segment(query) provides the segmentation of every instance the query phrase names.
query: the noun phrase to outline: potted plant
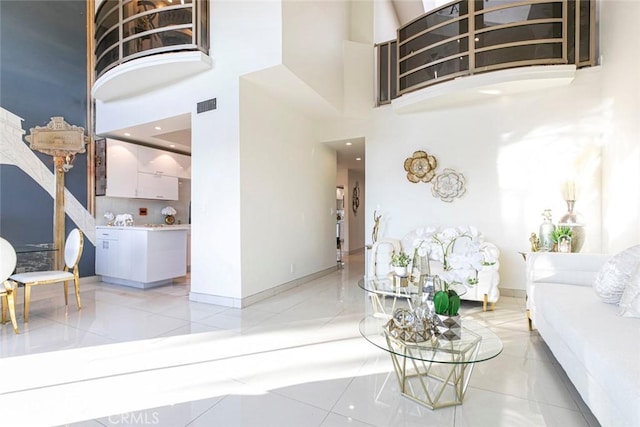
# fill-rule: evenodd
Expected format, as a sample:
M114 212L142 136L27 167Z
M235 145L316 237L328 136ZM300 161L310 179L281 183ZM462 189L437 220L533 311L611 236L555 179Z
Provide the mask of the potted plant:
M573 233L571 227L562 225L560 225L555 229L551 235L551 238L554 244L554 251L565 252L572 252L571 247L572 237Z
M436 332L440 337L450 340L460 339L461 335L461 323L458 311L460 306L460 298L456 291L452 289L437 291L434 295L433 299L436 315L434 319Z
M407 277L408 273L408 267L411 262L411 258L408 254L401 250L398 252L393 252L391 259L391 264L394 269L395 274L403 277Z

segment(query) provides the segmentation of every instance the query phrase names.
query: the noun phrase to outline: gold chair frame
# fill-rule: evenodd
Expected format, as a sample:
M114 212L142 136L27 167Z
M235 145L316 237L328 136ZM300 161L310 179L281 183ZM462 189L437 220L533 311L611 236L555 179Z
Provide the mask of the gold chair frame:
M64 287L65 306L68 306L68 281L73 279L74 283L76 300L79 311L81 308L81 304L79 288L79 275L78 266L83 251L84 237L82 232L76 228L69 233L65 245L65 266L63 270L42 271L16 274L10 277L13 281L24 284L24 323L28 322L28 318L30 305L31 291L31 286L43 285L64 282ZM68 257L72 255L68 253L73 248L69 248L69 244L70 238L75 231L79 234L79 246L74 260L70 263ZM46 275L53 276L47 279Z
M5 269L0 274L1 275L0 279L3 283L3 285L0 289L1 319L3 325L7 322L6 316L7 306L12 324L15 334L19 333L15 311L15 302L14 293L18 283L8 279L16 264L16 255L15 251L10 243L4 239L0 238L0 244L2 247L0 250L4 263L1 269Z

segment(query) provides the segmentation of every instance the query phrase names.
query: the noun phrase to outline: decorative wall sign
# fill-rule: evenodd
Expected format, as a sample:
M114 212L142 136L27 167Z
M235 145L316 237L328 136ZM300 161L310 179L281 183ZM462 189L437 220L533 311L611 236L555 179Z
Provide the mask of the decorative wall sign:
M438 174L432 182L432 193L434 197L438 197L445 202L452 202L455 198L459 198L466 192L464 176L452 169L444 169L442 173Z
M427 154L425 151L415 151L412 157L406 159L404 163L404 168L407 173L407 179L411 182L415 183L422 182L430 182L434 177L436 173L435 170L437 166L437 161L435 157Z
M75 125L71 125L64 121L63 117L52 117L50 122L45 127L37 126L30 130L31 134L25 138L30 144L31 149L53 156L66 156L70 154L85 153L85 146L84 129Z

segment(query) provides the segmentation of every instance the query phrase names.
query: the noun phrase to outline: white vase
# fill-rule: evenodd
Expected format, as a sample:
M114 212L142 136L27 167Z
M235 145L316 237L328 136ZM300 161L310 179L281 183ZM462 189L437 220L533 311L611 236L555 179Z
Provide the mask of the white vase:
M406 277L408 276L408 267L404 266L405 267L399 266L393 266L394 272L397 276Z

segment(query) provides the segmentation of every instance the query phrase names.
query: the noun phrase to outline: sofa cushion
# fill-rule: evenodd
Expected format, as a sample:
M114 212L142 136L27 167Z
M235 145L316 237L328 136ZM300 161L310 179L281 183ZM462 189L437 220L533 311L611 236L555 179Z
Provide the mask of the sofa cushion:
M624 317L640 317L640 264L639 264L627 284L624 291L619 304L620 307L619 314Z
M615 304L619 303L627 283L635 271L640 261L640 245L636 245L625 250L611 257L601 268L593 284L593 287L597 295L606 303Z

